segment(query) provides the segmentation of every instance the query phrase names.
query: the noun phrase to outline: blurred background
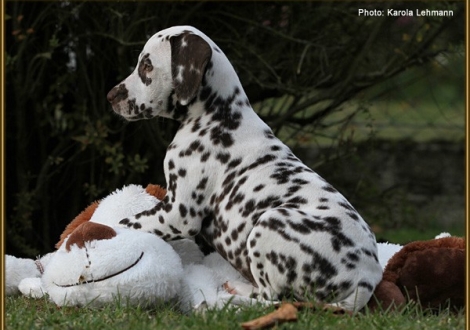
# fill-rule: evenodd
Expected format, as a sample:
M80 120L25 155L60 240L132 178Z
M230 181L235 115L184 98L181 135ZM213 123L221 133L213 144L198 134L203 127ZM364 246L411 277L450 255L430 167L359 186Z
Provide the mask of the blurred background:
M465 220L465 10L464 1L380 2L84 2L16 2L6 2L6 107L5 247L8 254L31 257L52 251L66 225L90 203L127 184L165 184L162 166L165 150L178 126L177 122L161 119L128 123L114 114L106 99L107 92L134 69L139 54L147 39L160 30L173 25L194 25L213 39L231 60L256 111L293 150L299 157L342 192L371 225L379 239L398 243L431 238L443 231L464 236ZM357 15L359 9L424 9L453 11L451 17L366 17Z

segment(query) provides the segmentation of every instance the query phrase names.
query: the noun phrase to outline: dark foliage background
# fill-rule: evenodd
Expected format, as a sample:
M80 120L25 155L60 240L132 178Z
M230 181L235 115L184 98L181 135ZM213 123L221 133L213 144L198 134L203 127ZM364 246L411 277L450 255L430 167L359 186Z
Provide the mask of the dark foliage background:
M199 28L216 41L230 59L238 72L252 103L289 96L291 100L287 106L270 108L260 114L278 132L292 137L305 130L315 131L328 125L325 120L359 92L386 80L412 67L421 65L443 52L451 52L464 41L464 2L393 2L394 8L454 9L454 16L449 18L431 17L358 17L357 8L377 8L377 3L325 2L178 2L14 2L6 3L6 203L6 252L18 256L31 256L51 251L64 227L88 204L125 184L136 183L145 185L150 182L164 184L162 159L178 123L160 119L129 124L113 114L106 100L106 94L113 86L130 73L147 38L159 30L174 25L188 24ZM354 114L334 123L339 133ZM382 1L380 7L386 9L390 4Z

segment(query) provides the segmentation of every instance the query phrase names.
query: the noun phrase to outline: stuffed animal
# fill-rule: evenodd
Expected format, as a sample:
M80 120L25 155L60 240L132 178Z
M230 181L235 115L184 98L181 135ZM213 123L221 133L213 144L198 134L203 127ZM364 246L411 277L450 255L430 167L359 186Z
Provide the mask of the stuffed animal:
M94 203L87 208L68 225L56 246L57 250L37 260L16 258L6 255L6 295L22 294L35 298L43 297L47 293L48 297L58 305L97 307L119 299L122 303L143 306L156 305L162 302L177 302L184 312L209 307L221 308L229 303L234 305L253 303L251 298L236 296L224 290L223 285L226 281L246 281L219 254L212 254L204 257L193 240L185 239L168 243L153 234L119 227L116 222L124 218L152 208L165 196L165 189L150 184L146 189L136 185L130 185L114 192L99 202Z
M465 238L451 237L448 233L444 233L431 240L411 242L398 249L397 245L379 244L379 260L381 254L388 253L392 255L386 264L382 280L376 288L374 294L368 305L370 309L374 310L378 308L387 309L401 307L409 301L419 303L423 308L438 311L449 306L452 310L458 310L465 307Z

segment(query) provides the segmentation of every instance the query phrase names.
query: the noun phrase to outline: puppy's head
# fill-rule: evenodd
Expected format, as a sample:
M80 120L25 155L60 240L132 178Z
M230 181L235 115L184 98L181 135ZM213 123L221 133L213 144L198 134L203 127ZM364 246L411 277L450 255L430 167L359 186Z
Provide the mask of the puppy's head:
M136 68L127 78L116 86L107 94L107 98L115 112L128 120L148 119L158 116L180 119L186 113L180 110L191 103L196 97L202 82L207 66L212 56L212 51L208 42L201 37L196 29L189 27L174 27L157 33L148 40L139 56Z

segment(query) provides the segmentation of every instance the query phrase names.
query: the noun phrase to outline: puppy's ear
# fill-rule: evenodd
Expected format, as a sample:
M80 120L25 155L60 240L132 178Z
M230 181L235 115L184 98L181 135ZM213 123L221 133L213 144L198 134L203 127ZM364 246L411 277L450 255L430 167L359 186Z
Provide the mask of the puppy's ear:
M176 97L180 104L184 106L190 103L196 96L204 75L206 67L210 60L212 55L212 50L208 43L198 35L187 33L170 38L172 57L172 75Z

